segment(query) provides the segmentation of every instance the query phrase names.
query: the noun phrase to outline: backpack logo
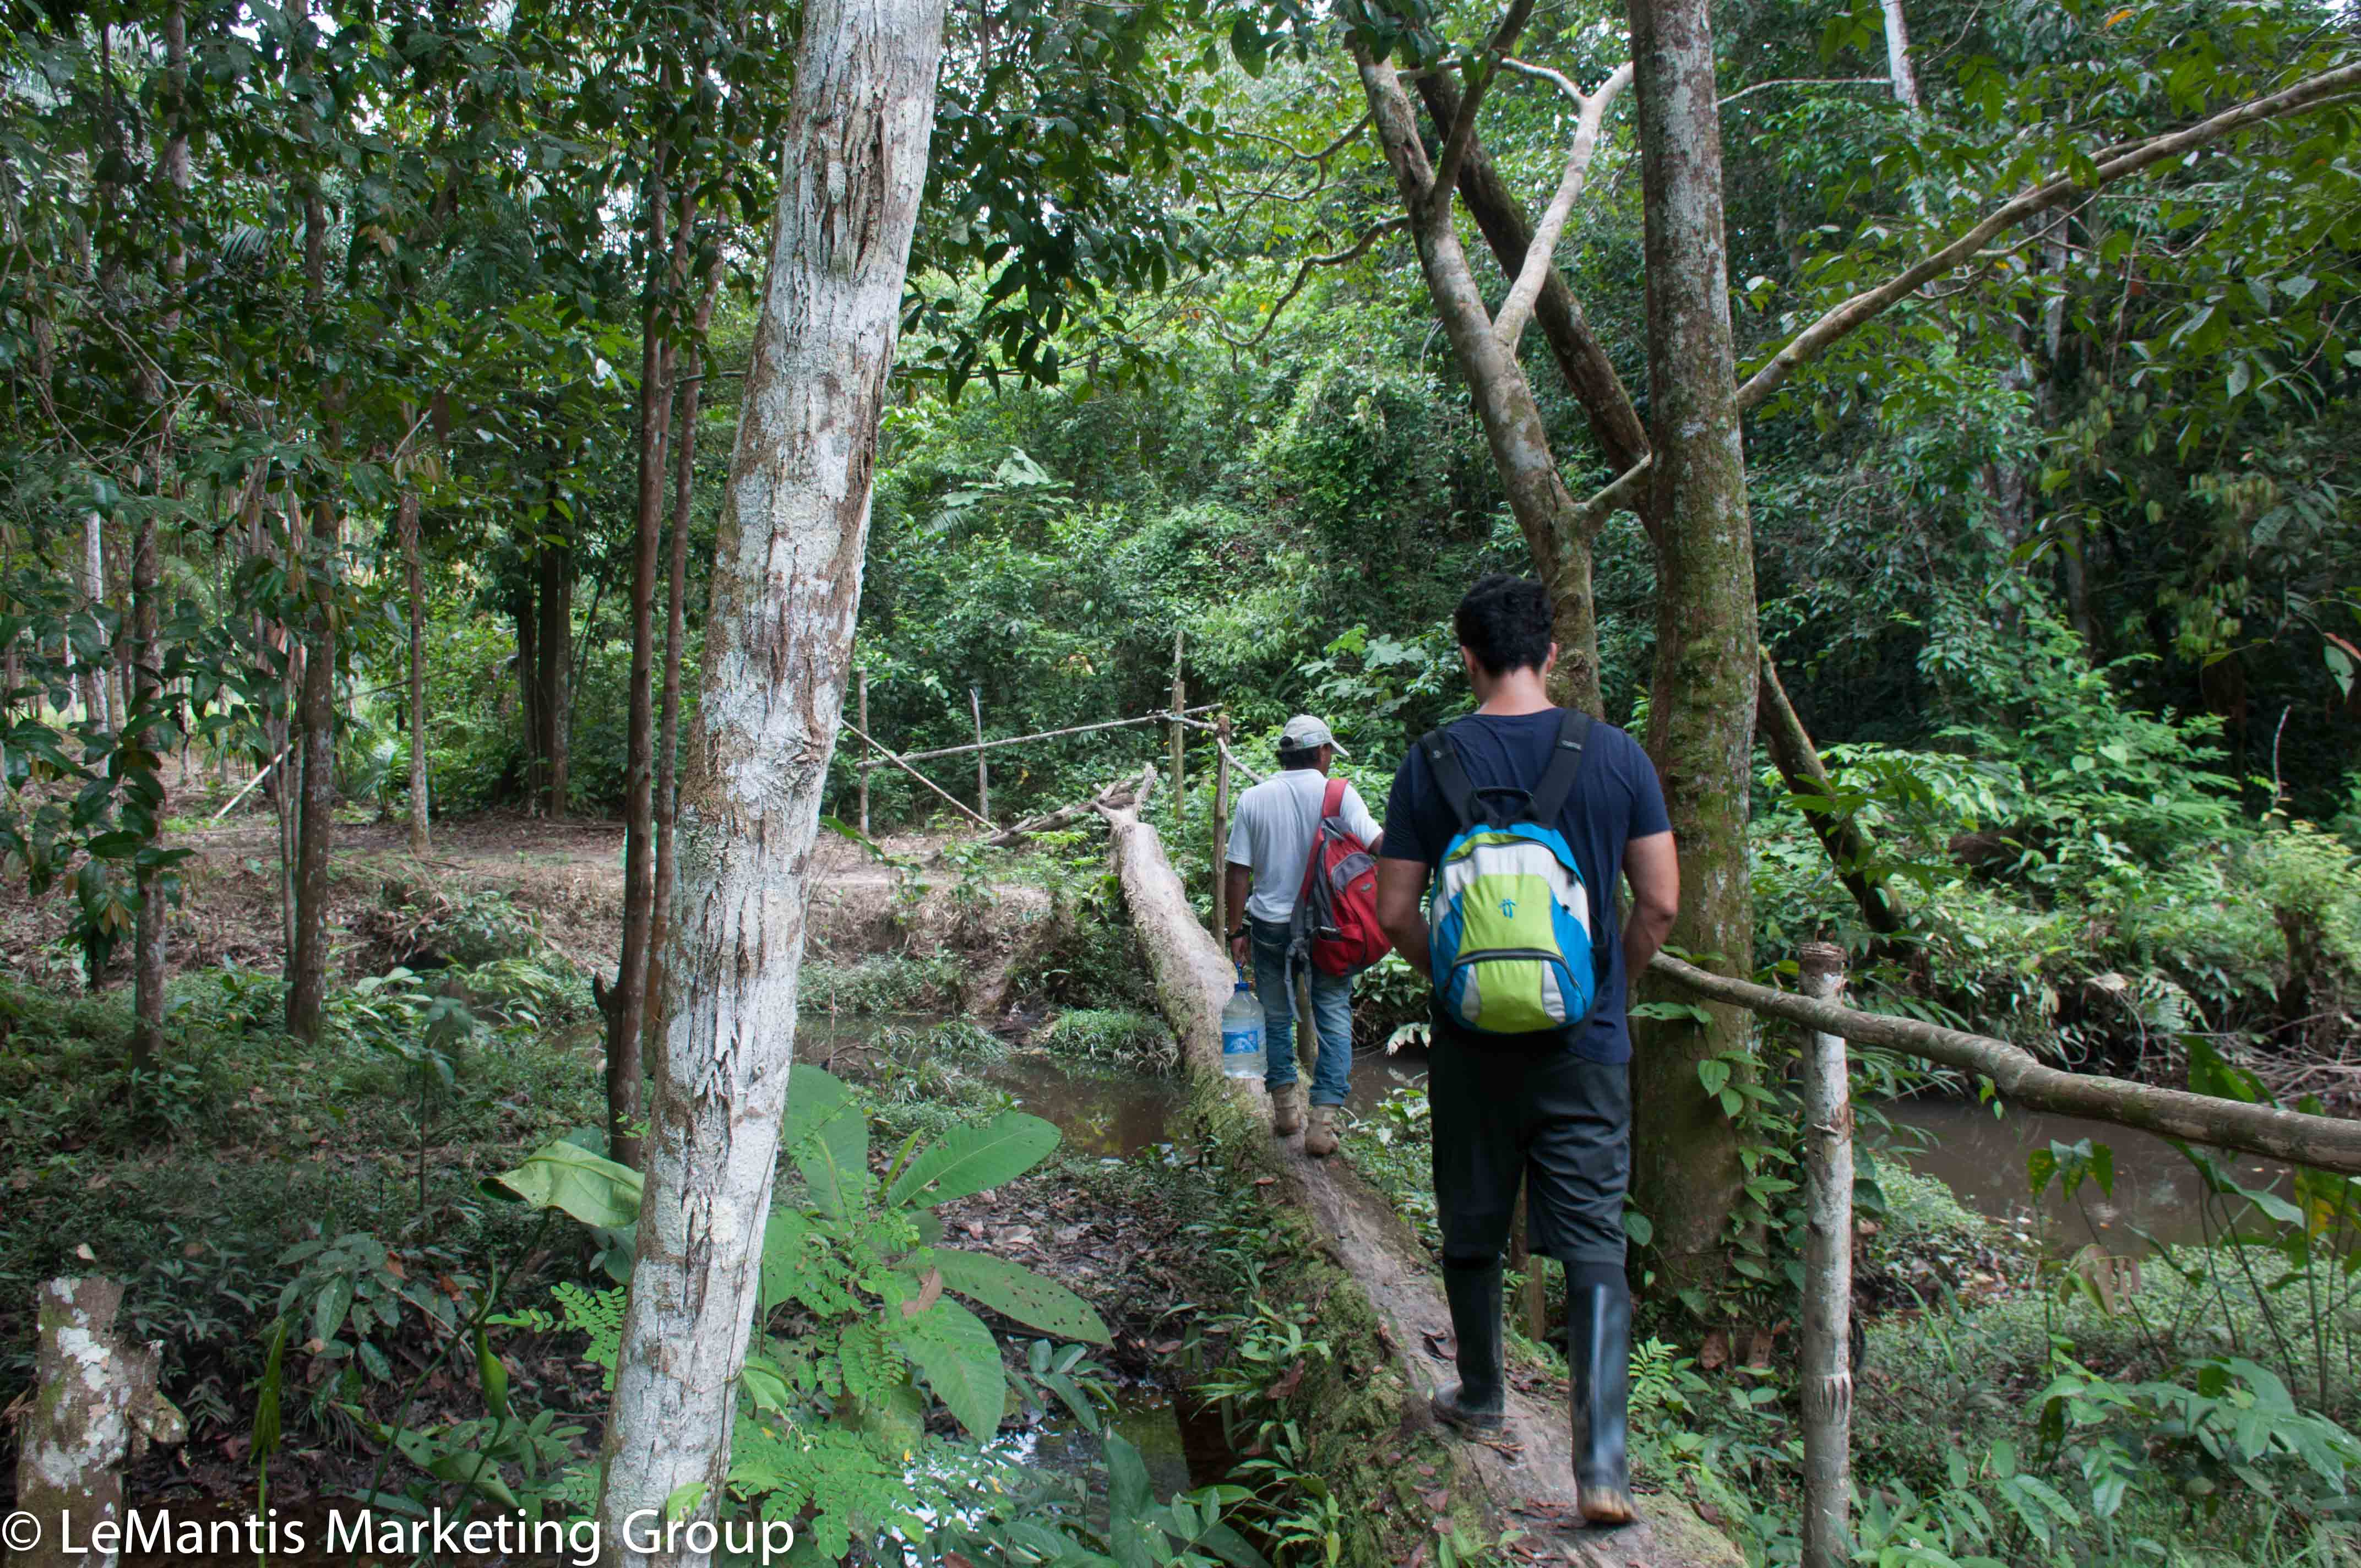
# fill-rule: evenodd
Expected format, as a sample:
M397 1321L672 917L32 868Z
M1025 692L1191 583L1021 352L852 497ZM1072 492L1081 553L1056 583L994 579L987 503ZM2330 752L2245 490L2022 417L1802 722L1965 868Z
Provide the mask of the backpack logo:
M1514 900L1504 897L1500 902L1499 908L1503 918L1513 919L1515 916L1516 907Z

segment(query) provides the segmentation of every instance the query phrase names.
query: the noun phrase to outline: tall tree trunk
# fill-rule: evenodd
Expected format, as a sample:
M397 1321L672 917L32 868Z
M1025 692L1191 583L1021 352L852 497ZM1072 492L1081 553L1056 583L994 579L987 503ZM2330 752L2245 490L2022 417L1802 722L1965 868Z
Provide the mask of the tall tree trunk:
M653 612L664 519L664 446L671 404L671 349L666 338L664 233L667 202L664 176L666 149L660 143L651 161L645 197L648 259L637 438L637 486L631 603L631 642L624 803L626 830L621 941L616 983L606 998L606 1076L610 1158L635 1168L641 1163L641 1139L633 1129L642 1112L642 1042L646 1005L653 912L657 888L652 873Z
M86 514L84 538L83 587L89 609L93 618L104 618L105 573L102 517L95 511ZM108 697L108 682L103 661L95 658L82 665L82 694L85 720L101 730L112 729L114 726Z
M688 543L693 516L697 423L701 395L701 347L721 280L718 259L708 272L684 355L684 367L676 386L678 404L672 435L674 491L667 575L665 641L653 795L654 857L647 1018L643 1031L651 1051L661 1049L667 1000L665 958L677 878L675 850L677 742L685 639L685 601ZM684 195L682 220L683 235L688 234L694 212L689 195Z
M1432 299L1487 436L1493 461L1540 574L1554 598L1560 658L1553 696L1595 714L1601 712L1595 612L1591 592L1590 547L1596 522L1582 518L1558 471L1540 411L1516 356L1496 335L1454 223L1447 192L1433 192L1435 171L1419 138L1415 115L1392 64L1375 58L1356 36L1351 43L1378 133L1391 169Z
M340 529L335 498L324 490L312 499L310 523L317 557L305 563L306 594L313 603L298 705L302 763L294 883L295 934L287 999L288 1030L306 1042L317 1036L325 988L326 916L335 792L334 776L335 630L332 612ZM315 321L324 307L326 217L324 201L314 185L305 198L306 307ZM335 445L334 425L327 426L328 445Z
M537 652L540 663L538 673L538 712L542 729L540 747L545 773L544 805L546 816L555 821L566 816L570 785L572 599L576 572L572 537L578 537L579 511L565 541L543 543L539 564Z
M133 712L145 713L160 706L162 655L159 643L160 591L157 512L170 490L165 475L170 445L170 416L159 374L148 371L149 400L157 406L158 427L150 458L150 504L142 513L136 532L132 564ZM162 1047L167 930L167 914L162 886L151 870L138 874L138 900L134 936L134 1026L127 1061L134 1075L148 1071ZM185 8L176 3L167 14L163 27L167 66L166 117L173 128L164 149L163 167L176 209L191 181L188 138L182 126L186 71ZM164 817L159 730L150 729L142 736L141 749L155 756L157 798L148 807L148 844L155 846ZM166 250L164 283L168 296L178 295L184 270L183 250L176 241ZM168 308L161 323L168 340L180 324L178 309Z
M540 806L546 775L544 755L544 732L541 713L541 669L538 650L538 612L534 585L538 573L537 557L528 554L511 596L511 613L516 628L516 670L523 759L522 795L528 810Z
M427 740L427 664L425 637L425 600L420 541L422 500L415 488L405 488L400 501L399 530L403 552L407 593L409 750L409 846L413 856L423 857L430 853L431 839Z
M1653 462L1650 509L1658 534L1657 646L1647 742L1662 777L1679 850L1683 905L1671 941L1741 978L1752 972L1752 918L1747 835L1758 656L1752 550L1729 310L1713 38L1708 0L1628 0L1639 109ZM1675 1289L1715 1279L1742 1177L1736 1128L1698 1080L1699 1063L1721 1056L1747 1057L1752 1031L1745 1012L1721 1006L1703 1026L1686 1021L1635 1021L1631 1101L1641 1112L1633 1168L1633 1201L1652 1218L1662 1276Z
M1921 109L1921 97L1910 55L1910 40L1903 0L1883 0L1885 41L1888 54L1891 88L1894 100L1906 110L1916 113Z
M697 731L682 795L683 877L671 965L680 1000L659 1059L633 1286L621 1333L599 1515L610 1555L635 1566L650 1558L625 1546L620 1525L693 1485L702 1488L691 1517L710 1518L725 1488L734 1396L759 1288L759 1245L772 1190L793 1039L808 863L838 724L861 584L875 443L896 335L907 254L926 174L943 0L809 0L798 44L771 260L718 542ZM703 1556L685 1551L663 1558L701 1568Z

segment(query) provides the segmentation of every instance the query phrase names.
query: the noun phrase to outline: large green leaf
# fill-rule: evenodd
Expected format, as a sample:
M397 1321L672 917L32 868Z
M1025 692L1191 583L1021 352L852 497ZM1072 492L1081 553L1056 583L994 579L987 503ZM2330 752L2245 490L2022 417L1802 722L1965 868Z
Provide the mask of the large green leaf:
M1159 1549L1164 1543L1148 1517L1153 1504L1151 1486L1141 1454L1134 1444L1111 1431L1104 1437L1104 1453L1109 1476L1109 1509L1108 1545L1123 1568L1150 1568L1165 1555Z
M1006 1404L1007 1387L996 1339L978 1318L953 1300L939 1299L933 1305L900 1324L900 1338L906 1354L933 1391L973 1439L986 1441L996 1431Z
M790 1066L787 1105L783 1118L782 1146L791 1153L826 1123L843 1113L852 1104L851 1090L840 1080L822 1069L797 1061Z
M959 1128L910 1162L887 1193L888 1203L916 1203L928 1207L998 1185L1027 1171L1056 1148L1060 1135L1053 1124L1023 1113L1010 1112L981 1125Z
M936 1247L931 1255L946 1288L1025 1325L1058 1338L1105 1345L1112 1343L1108 1329L1089 1303L1070 1289L997 1255Z
M813 1202L828 1213L841 1217L859 1203L862 1188L867 1178L868 1130L866 1118L857 1112L834 1117L821 1126L818 1135L805 1141L796 1153L796 1164L806 1179Z
M495 1179L535 1208L557 1208L588 1225L602 1228L628 1228L637 1223L643 1187L641 1173L562 1140L544 1146L514 1169L501 1173Z
M1195 1544L1211 1552L1233 1568L1270 1568L1268 1560L1231 1527L1217 1520L1206 1526L1195 1538Z

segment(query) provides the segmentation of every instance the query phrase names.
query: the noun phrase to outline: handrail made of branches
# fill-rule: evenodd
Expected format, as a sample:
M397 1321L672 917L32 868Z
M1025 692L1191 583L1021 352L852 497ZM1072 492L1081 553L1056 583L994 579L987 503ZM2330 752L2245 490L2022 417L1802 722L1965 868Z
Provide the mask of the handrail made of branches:
M1652 972L1695 995L1867 1045L1878 1046L1990 1079L2003 1098L2027 1108L2083 1117L2215 1147L2274 1158L2336 1174L2361 1175L2361 1121L2321 1116L2048 1067L2021 1047L2007 1042L1904 1017L1870 1013L1721 976L1659 953L1650 966Z

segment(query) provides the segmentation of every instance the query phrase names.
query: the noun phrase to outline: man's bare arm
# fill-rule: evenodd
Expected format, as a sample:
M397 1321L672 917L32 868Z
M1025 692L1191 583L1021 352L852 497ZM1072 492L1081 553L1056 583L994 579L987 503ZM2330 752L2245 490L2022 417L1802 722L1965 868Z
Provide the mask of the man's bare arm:
M1633 893L1633 904L1625 922L1623 935L1627 983L1635 983L1672 929L1679 907L1679 870L1674 835L1668 831L1628 841L1622 867Z
M1419 973L1432 979L1429 932L1423 901L1429 869L1425 861L1380 857L1377 861L1377 909L1379 925L1402 958Z
M1246 905L1251 892L1252 872L1250 867L1232 862L1225 866L1224 907L1233 930L1246 921ZM1248 937L1242 935L1228 943L1235 963L1242 967L1250 962L1250 945Z

